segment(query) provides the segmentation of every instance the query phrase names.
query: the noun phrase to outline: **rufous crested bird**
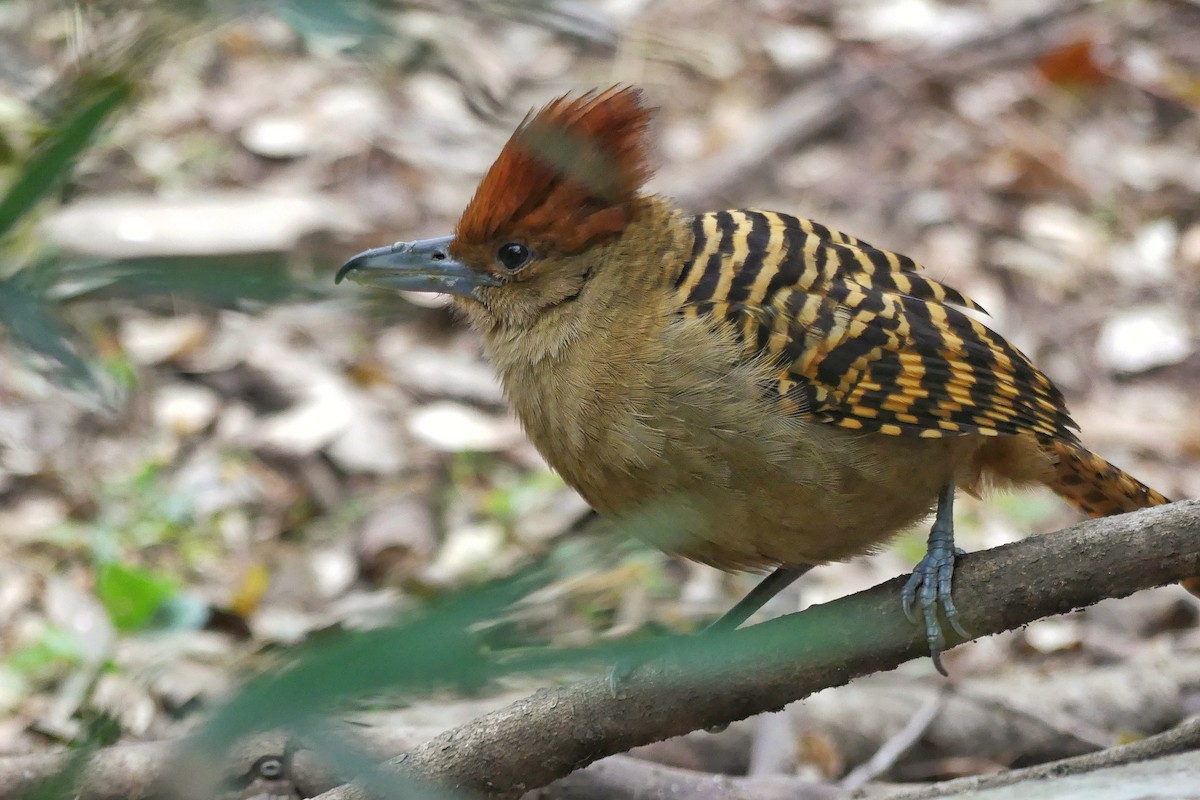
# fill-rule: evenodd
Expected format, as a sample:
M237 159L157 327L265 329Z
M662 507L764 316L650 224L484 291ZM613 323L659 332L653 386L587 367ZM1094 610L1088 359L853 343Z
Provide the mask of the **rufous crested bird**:
M552 467L602 515L615 516L664 507L661 529L638 533L665 549L726 570L776 568L764 581L716 624L735 628L780 589L813 566L870 552L936 509L927 549L901 594L906 615L919 610L936 666L944 643L937 611L963 636L950 593L955 556L952 509L957 487L973 493L986 484L1045 484L1078 509L1097 517L1168 502L1165 497L1081 446L1059 390L1019 349L960 309L981 310L969 297L925 275L917 262L804 218L754 208L687 215L667 198L641 192L647 176L649 110L634 87L557 98L522 123L498 154L450 236L387 245L354 256L337 274L368 286L450 294L474 326L530 439Z

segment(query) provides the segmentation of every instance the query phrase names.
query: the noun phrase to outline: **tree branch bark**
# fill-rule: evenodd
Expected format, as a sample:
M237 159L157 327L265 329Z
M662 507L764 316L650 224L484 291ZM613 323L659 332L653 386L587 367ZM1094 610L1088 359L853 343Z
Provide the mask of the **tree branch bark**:
M606 756L664 738L774 710L817 691L927 655L923 634L903 617L899 600L902 576L863 592L742 630L679 641L669 661L639 669L613 698L605 675L537 694L444 734L393 761L393 766L428 781L488 798L516 798ZM1200 574L1200 500L1190 500L1124 515L1085 521L1062 531L963 557L956 572L955 595L965 627L979 637L1011 629L1038 619ZM322 795L322 800L344 800L365 795L346 785ZM962 642L951 635L948 647Z

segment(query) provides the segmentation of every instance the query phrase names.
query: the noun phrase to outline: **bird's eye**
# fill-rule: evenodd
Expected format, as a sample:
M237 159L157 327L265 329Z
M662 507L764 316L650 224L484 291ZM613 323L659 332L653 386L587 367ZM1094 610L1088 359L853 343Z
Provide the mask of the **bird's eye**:
M515 271L527 263L532 255L527 246L518 242L510 242L500 246L496 257L499 264L509 271Z

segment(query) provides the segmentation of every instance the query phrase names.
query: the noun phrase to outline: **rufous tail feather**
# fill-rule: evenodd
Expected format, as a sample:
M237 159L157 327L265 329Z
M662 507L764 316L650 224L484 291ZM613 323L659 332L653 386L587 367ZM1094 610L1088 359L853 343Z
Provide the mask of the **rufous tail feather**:
M1047 485L1070 504L1091 517L1103 517L1168 503L1169 499L1097 455L1076 444L1055 440L1049 446L1057 461L1055 476Z
M1054 477L1047 485L1070 504L1091 517L1100 517L1129 512L1139 509L1169 503L1170 500L1099 456L1076 444L1055 440L1049 447L1057 460ZM1193 594L1200 597L1200 577L1192 577L1181 584Z

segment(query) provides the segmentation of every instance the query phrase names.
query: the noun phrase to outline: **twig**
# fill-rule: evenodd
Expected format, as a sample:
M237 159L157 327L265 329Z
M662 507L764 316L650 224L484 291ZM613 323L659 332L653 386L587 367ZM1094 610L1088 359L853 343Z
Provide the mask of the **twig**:
M602 760L559 781L544 789L528 793L522 800L840 800L849 794L835 785L779 775L739 776L719 775L646 762L626 756L617 755Z
M905 727L881 746L871 758L848 773L840 782L841 787L849 791L853 791L885 772L918 741L927 730L944 706L944 694L938 693L927 700Z
M756 716L754 734L752 738L749 757L748 775L754 777L783 774L795 759L795 738L793 734L792 721L786 711Z
M935 798L966 795L980 791L1030 781L1051 778L1061 778L1139 762L1146 762L1200 748L1200 715L1189 719L1169 731L1131 744L1068 759L992 775L970 777L948 781L914 791L899 791L886 795L887 800L931 800Z

